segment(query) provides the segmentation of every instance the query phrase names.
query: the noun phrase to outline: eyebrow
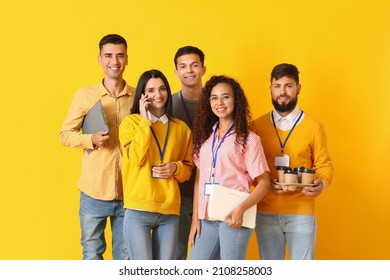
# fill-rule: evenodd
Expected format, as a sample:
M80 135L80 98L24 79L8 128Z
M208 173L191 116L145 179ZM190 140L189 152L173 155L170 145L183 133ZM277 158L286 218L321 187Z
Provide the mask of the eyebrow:
M102 55L114 55L112 52L105 52L107 53L102 53ZM117 53L116 55L118 56L119 55L123 55L124 57L125 53Z
M284 84L276 82L273 82L272 85L292 85L295 83L286 83Z
M193 61L189 63L182 62L178 64L179 66L182 65L188 65L186 64L191 65L196 64L200 64L202 63L197 61Z
M219 94L222 96L225 95L233 96L234 94L226 92L226 93ZM210 96L217 96L217 94L213 93L211 93Z

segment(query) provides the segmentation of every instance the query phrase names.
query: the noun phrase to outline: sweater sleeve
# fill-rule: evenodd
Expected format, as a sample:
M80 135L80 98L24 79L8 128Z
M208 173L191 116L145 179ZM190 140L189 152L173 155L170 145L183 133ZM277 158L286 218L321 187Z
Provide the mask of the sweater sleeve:
M318 129L316 135L314 150L314 168L317 174L317 178L322 178L325 182L326 186L329 186L331 184L334 173L334 169L331 158L329 152L326 133L323 125L321 124Z
M123 120L119 128L119 138L121 145L123 149L123 157L130 162L136 165L142 166L145 161L148 150L150 144L151 134L150 126L152 121L144 119L137 119L136 115L127 115Z
M178 167L174 175L174 177L177 181L182 182L189 180L191 176L192 172L193 165L192 154L192 134L190 130L186 128L186 137L182 144L183 154L182 158L180 161L174 162L176 163Z

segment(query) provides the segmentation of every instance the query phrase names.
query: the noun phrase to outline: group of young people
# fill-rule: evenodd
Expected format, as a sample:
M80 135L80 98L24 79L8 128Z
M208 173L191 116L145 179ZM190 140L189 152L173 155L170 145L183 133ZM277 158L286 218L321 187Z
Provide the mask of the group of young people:
M135 89L127 85L123 77L127 61L127 42L121 35L109 34L100 39L98 61L104 71L104 78L99 84L79 89L75 95L60 132L60 140L64 146L83 148L81 176L78 185L80 192L80 222L82 234L83 259L103 259L106 243L104 232L109 218L111 226L113 259L151 260L156 259L245 259L248 245L253 229L242 226L244 211L257 204L256 234L261 259L284 259L287 245L291 259L313 259L316 238L315 199L331 182L334 172L323 125L297 106L298 95L301 89L297 66L285 63L275 66L272 72L270 89L274 110L253 121L244 91L237 80L225 75L214 75L203 85L202 78L206 71L204 53L197 47L185 46L177 50L174 58L175 72L181 83L181 89L173 95L167 79L163 73L155 69L142 72ZM223 222L208 217L209 185L219 185L248 193L248 197L232 209ZM290 166L302 166L316 170L315 185L293 192L286 192L274 181L277 176L275 162ZM82 126L84 117L97 100L101 100L107 120L108 130L83 135Z

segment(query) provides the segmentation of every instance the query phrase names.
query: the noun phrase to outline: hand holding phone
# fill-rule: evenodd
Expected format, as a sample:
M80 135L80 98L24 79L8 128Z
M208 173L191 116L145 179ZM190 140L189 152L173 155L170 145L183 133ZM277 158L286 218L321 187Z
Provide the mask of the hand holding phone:
M150 103L149 101L148 94L146 93L142 93L139 102L139 106L140 114L142 118L148 119L148 117L147 110Z

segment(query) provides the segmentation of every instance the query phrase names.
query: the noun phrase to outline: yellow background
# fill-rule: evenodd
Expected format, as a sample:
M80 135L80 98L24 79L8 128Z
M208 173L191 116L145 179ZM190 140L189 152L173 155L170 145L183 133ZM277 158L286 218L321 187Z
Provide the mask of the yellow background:
M80 1L15 1L4 2L0 12L1 36L1 115L1 198L0 259L81 259L80 233L78 217L79 194L76 185L80 169L81 151L60 146L59 131L76 88L99 82L103 73L97 62L98 40L107 33L119 33L128 40L129 65L124 75L128 83L134 85L142 72L151 68L161 69L167 76L173 91L179 90L179 81L174 75L173 57L177 48L189 44L200 47L206 54L207 73L204 82L213 74L226 74L238 79L248 96L254 118L272 109L268 87L270 71L274 65L283 62L295 63L300 69L302 89L299 98L299 106L322 121L326 128L336 173L332 186L319 198L317 204L318 231L316 259L390 259L390 182L388 178L390 163L390 133L389 116L390 94L390 22L386 0L268 1L183 1L179 0L165 1L104 1L98 0ZM247 258L258 259L255 238L252 238Z

